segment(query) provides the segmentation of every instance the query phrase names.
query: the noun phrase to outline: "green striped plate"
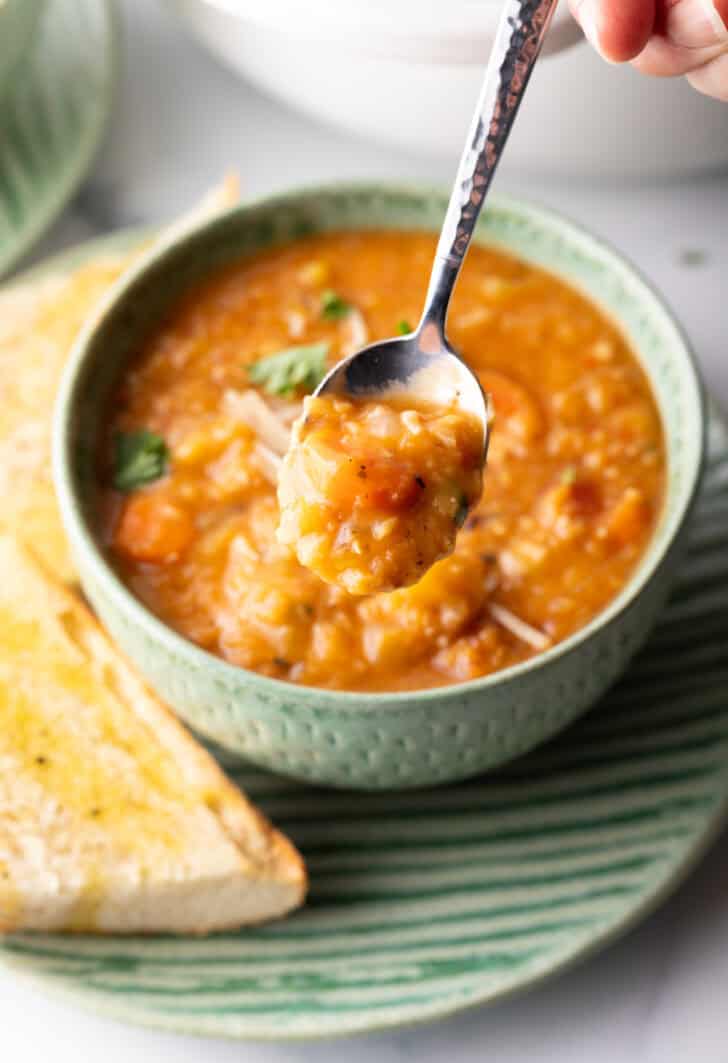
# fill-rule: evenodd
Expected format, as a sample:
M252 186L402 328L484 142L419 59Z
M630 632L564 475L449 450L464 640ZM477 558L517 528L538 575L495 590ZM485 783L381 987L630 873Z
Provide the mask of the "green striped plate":
M608 942L653 908L685 875L725 821L728 794L728 428L713 409L709 424L710 463L694 521L691 547L672 600L650 643L610 695L570 731L497 775L433 791L366 795L317 790L228 762L224 766L303 850L312 876L308 908L279 925L204 939L17 936L4 939L1 961L92 1010L141 1024L212 1035L278 1039L341 1035L431 1019L526 988ZM75 249L33 273L69 268L89 255L124 246L134 237L122 234Z
M112 9L108 0L46 0L38 32L22 70L0 103L0 275L10 269L60 212L89 168L110 112L115 52Z

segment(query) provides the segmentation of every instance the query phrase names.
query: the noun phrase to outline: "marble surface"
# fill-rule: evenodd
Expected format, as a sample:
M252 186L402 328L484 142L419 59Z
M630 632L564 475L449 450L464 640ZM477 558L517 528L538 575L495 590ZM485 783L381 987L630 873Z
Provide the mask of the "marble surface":
M421 1029L328 1044L280 1046L210 1042L124 1027L46 998L33 987L0 970L1 1059L124 1062L136 1058L161 1063L229 1063L242 1059L255 1063L360 1063L366 1060L470 1063L486 1057L498 1063L639 1063L724 1063L728 1057L728 836L726 832L684 886L649 920L611 948L528 995ZM391 153L308 122L262 97L215 64L186 37L166 7L143 0L121 0L123 47L121 78L109 136L93 170L76 199L28 262L114 227L169 218L231 167L240 171L245 195L336 178L378 177L447 182L455 164ZM504 167L497 182L499 190L538 199L587 224L629 256L665 295L686 327L713 393L728 407L728 314L725 283L728 271L728 173L674 184L591 186L567 181L542 183Z

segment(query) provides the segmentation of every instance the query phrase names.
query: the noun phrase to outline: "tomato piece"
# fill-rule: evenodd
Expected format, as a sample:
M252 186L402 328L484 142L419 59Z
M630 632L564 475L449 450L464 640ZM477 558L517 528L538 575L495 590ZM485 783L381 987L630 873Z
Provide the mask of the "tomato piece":
M598 484L592 480L584 479L577 479L568 488L568 498L574 514L583 517L594 516L600 512L602 508L601 492Z
M369 467L367 488L366 492L368 504L373 508L387 512L396 512L411 509L423 496L426 486L425 481L416 475L411 468L388 462L372 462Z
M354 456L351 461L340 467L328 488L329 500L336 506L392 513L411 509L424 495L426 484L409 463L386 458Z
M114 545L122 553L136 561L158 564L168 563L177 559L189 546L194 535L194 524L191 516L186 510L159 493L143 492L131 497L125 504L114 537Z
M540 518L547 527L554 527L558 523L580 521L595 517L602 511L603 503L600 485L592 479L581 478L575 470L572 478L565 478L545 494L539 507Z

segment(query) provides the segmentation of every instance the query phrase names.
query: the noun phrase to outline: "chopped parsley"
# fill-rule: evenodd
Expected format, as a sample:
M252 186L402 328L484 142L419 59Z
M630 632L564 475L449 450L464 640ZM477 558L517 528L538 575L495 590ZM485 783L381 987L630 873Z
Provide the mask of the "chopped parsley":
M251 380L262 387L268 394L286 397L291 396L298 392L310 393L316 389L326 374L326 360L329 346L326 341L315 344L288 348L250 365L247 370Z
M349 314L352 306L348 303L333 290L325 290L321 296L321 315L324 319L334 321L339 320Z
M401 319L397 325L397 332L401 335L405 335L411 333L413 330L410 322L405 319Z
M137 488L155 481L165 474L169 456L167 445L162 437L151 431L144 429L127 433L118 433L115 440L115 450L114 487L120 492L130 492Z

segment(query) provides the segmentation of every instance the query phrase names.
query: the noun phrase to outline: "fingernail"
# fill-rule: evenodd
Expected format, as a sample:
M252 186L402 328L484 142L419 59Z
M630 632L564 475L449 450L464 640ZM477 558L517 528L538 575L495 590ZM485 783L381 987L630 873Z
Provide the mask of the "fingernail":
M715 38L717 42L728 41L728 28L723 18L717 9L713 0L699 0L699 6L715 34Z
M681 0L671 5L667 12L664 30L667 37L672 43L687 49L698 49L713 48L718 44L728 41L728 30L720 13L715 0ZM718 0L722 7L726 7L725 0Z

